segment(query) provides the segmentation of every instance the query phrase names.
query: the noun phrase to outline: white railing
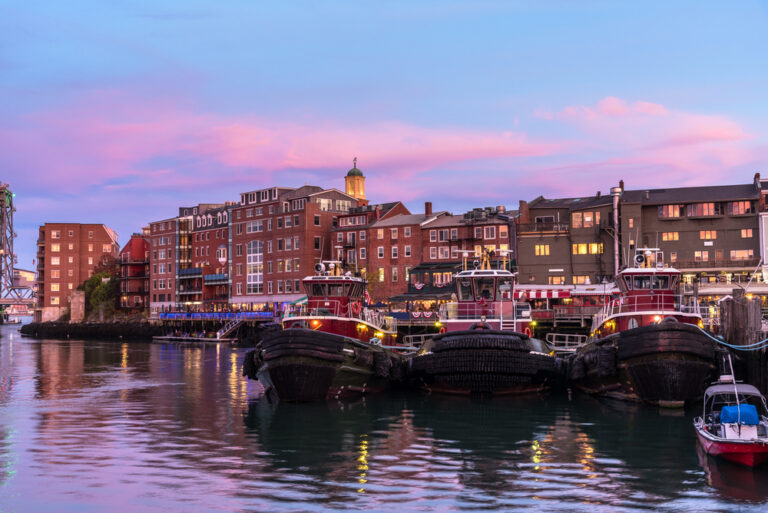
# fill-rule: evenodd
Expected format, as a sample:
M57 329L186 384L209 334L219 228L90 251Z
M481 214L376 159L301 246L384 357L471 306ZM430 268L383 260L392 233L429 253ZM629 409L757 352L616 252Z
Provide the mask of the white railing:
M698 302L688 305L683 304L681 296L673 296L658 294L655 295L631 296L622 297L608 303L594 316L593 327L599 327L606 319L621 314L651 312L661 315L670 315L681 314L701 316L700 310Z
M379 329L388 330L387 326L393 324L380 312L364 307L358 312L352 302L345 305L340 300L324 301L325 305L317 308L309 308L308 305L295 305L288 310L285 314L284 318L303 317L344 317L365 322Z
M546 334L546 341L550 348L557 353L573 353L588 340L588 336L581 334L550 333Z

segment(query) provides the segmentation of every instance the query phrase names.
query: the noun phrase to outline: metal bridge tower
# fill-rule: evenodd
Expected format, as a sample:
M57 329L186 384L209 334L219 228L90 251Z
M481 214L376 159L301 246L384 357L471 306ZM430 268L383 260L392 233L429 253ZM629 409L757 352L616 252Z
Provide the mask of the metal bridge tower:
M9 184L0 182L0 308L13 304L32 304L32 288L14 285L14 268L16 256L13 250L13 242L16 235L13 228L14 199L15 194L11 192Z

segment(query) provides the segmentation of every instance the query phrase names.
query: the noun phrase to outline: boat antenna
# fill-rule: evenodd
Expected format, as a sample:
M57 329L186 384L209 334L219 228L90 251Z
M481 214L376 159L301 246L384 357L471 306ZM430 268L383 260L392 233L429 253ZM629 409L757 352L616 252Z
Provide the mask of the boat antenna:
M732 363L732 359L730 353L727 354L729 366L731 374L732 384L733 382L735 396L736 400L737 410L737 420L739 427L739 432L741 428L740 409L740 404L737 385L736 383L735 376Z

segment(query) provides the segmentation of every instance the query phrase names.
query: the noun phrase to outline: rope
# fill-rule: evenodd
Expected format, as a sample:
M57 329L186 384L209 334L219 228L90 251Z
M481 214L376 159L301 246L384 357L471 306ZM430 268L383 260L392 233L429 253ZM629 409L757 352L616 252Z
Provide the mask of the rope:
M735 350L746 351L754 351L762 349L768 347L768 338L750 345L739 346L730 344L719 338L713 336L700 327L696 326L700 331L708 337L719 344L730 348Z

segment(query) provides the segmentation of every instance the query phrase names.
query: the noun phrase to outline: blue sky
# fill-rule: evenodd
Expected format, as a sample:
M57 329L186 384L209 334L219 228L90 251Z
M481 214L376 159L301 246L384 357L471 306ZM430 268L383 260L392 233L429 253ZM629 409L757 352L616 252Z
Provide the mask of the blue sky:
M515 209L520 199L605 192L623 178L630 189L747 182L766 165L768 2L673 2L289 2L12 2L0 0L0 176L17 193L16 246L20 267L32 267L37 227L46 222L102 222L118 231L122 243L149 221L172 216L179 205L236 200L240 192L274 185L343 187L343 176L355 155L367 177L367 193L372 202L402 199L415 213L426 200L457 213L476 206L504 204Z

